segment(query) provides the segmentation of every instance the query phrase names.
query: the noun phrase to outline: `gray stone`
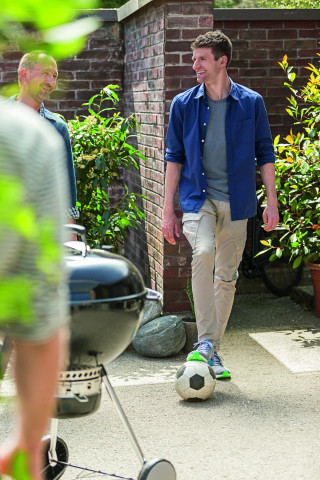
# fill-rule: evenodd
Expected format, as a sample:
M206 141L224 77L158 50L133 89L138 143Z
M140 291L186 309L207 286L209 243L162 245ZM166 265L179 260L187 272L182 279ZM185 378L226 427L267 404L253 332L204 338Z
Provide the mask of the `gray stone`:
M161 316L163 309L163 304L161 300L162 299L157 300L153 299L154 300L150 300L146 299L144 305L144 309L143 314L140 321L140 326L141 326ZM149 289L150 292L156 292Z
M184 346L186 341L186 333L183 321L178 317L173 315L169 315L152 320L140 327L132 343L135 350L142 355L152 357L167 357L179 353Z

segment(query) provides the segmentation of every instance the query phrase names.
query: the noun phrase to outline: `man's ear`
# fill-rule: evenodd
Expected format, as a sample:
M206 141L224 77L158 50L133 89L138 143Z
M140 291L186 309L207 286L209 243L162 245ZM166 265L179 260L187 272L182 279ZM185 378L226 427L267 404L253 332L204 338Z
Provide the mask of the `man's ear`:
M228 59L226 55L221 56L219 59L221 68L222 67L226 67L228 62Z
M21 83L25 83L28 79L29 72L27 68L22 68L20 71L20 77Z

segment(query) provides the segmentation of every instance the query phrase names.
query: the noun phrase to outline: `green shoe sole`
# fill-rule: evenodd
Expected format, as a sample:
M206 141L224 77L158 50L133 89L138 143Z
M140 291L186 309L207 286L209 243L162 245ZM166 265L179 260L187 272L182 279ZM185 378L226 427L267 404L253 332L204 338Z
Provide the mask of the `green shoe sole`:
M217 379L229 379L231 378L231 374L229 372L225 371L224 371L222 375L216 376Z
M201 361L207 363L207 361L202 357L201 356L198 351L194 351L189 357L188 355L187 361Z

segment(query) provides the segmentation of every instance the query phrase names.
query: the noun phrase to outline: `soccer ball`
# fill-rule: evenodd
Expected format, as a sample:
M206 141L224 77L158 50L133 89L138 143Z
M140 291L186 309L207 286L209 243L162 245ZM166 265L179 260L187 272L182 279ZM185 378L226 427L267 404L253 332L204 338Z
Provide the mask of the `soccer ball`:
M185 400L204 400L210 397L215 388L216 382L216 377L214 371L207 363L200 361L187 361L180 367L176 373L175 384L175 388L178 394Z

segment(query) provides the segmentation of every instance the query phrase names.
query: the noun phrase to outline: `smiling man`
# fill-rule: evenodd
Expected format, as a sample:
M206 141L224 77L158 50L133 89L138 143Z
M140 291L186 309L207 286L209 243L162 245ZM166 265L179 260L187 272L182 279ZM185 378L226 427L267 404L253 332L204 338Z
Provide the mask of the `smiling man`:
M231 376L230 370L224 366L219 350L232 308L239 266L246 240L247 219L255 215L257 208L255 173L257 163L269 198L263 214L265 230L270 231L276 227L279 219L275 186L274 151L266 110L261 95L232 81L227 72L232 56L232 44L229 38L218 29L200 36L191 44L193 68L196 74L198 85L176 96L172 103L166 141L166 157L167 163L162 232L168 243L174 244L180 235L178 221L174 211L174 197L178 186L181 209L183 213L183 232L192 247L192 287L198 333L198 342L186 359L205 361L212 365L218 379Z
M18 80L20 88L19 93L14 98L35 110L42 117L49 121L63 138L66 150L67 158L67 169L70 188L71 204L68 210L68 215L70 222L74 222L79 216L79 212L77 206L77 193L72 151L69 133L67 126L63 120L57 115L46 109L43 102L48 99L55 88L58 76L58 68L55 60L43 51L39 50L35 50L25 54L21 59L18 68Z

